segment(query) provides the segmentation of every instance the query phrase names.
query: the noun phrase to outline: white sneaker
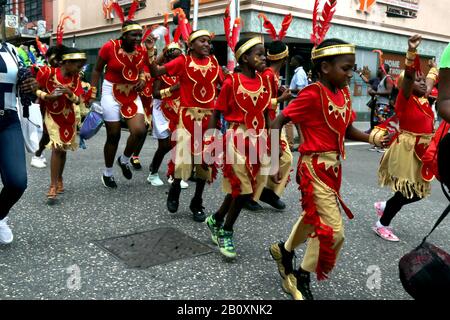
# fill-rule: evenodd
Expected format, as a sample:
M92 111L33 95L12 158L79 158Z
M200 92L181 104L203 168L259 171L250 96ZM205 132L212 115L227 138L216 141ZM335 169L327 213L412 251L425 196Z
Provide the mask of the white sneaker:
M40 157L40 159L44 162L42 163L47 164L47 161L44 155L42 153Z
M2 220L0 220L0 244L8 244L12 242L13 240L13 236L12 232L10 228L7 224L8 218L6 217Z
M185 189L189 187L188 183L183 180L181 180L180 185L181 189Z
M160 186L164 185L164 183L160 178L158 174L159 173L152 174L150 173L147 178L148 183L149 183L154 186Z
M189 187L189 184L183 180L181 180L180 185L181 189L185 189ZM174 180L173 177L169 177L168 179L168 183L171 184L172 184Z
M45 157L43 159L42 155L41 157L33 156L31 160L31 166L35 167L36 168L46 168Z

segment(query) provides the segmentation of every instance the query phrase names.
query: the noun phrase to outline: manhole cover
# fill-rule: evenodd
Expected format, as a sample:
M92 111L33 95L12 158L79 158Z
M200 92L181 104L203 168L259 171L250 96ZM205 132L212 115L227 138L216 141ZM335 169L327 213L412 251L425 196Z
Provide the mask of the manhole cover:
M128 266L134 268L147 268L151 266L162 264L172 261L198 256L212 252L211 248L195 239L190 237L174 228L164 227L158 229L101 240L93 241L99 246L107 251L123 262Z

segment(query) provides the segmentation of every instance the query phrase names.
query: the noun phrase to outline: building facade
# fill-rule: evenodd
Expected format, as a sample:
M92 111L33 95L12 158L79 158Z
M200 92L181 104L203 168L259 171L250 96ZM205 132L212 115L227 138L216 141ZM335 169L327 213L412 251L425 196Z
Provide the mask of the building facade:
M26 44L32 44L38 35L44 42L50 39L53 29L53 0L7 0L5 8L5 28L7 40L15 45Z
M414 33L420 33L424 39L420 48L423 66L426 70L427 60L434 57L438 60L445 47L450 41L450 24L447 19L450 12L447 0L426 1L422 0L378 0L368 9L365 0L338 0L335 16L327 37L339 38L354 43L357 47L356 62L358 70L366 66L374 77L379 63L379 57L373 50L383 50L385 62L391 65L391 73L396 76L403 67L404 55L407 48L407 38ZM57 25L59 16L63 13L72 15L76 22L66 24L65 40L71 45L75 39L76 46L87 51L89 58L88 63L94 65L100 46L109 40L120 36L120 20L108 11L113 0L55 0L53 4L53 26ZM312 46L309 41L312 25L311 20L314 0L264 0L243 0L239 2L240 16L243 22L241 37L263 34L269 40L258 17L259 12L263 12L278 29L285 14L291 13L294 18L285 40L289 45L291 54L300 54L309 62ZM226 47L223 28L223 13L229 0L200 0L198 28L205 28L215 33L214 47L220 63L226 65ZM140 0L140 7L134 19L143 25L162 24L164 13L169 12L169 0ZM367 119L368 111L366 104L368 99L366 86L356 74L351 83L354 107L360 119ZM116 0L126 9L132 0ZM284 75L288 80L292 71L287 69Z

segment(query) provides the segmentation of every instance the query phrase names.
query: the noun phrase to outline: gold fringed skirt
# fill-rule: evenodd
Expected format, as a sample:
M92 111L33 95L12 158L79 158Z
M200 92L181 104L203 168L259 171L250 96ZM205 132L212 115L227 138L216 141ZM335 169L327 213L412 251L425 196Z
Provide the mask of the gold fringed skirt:
M433 135L423 134L416 134L403 131L391 145L389 149L386 151L381 160L378 172L379 185L390 187L395 192L399 191L407 198L412 198L416 195L421 198L428 196L431 190L430 182L423 180L421 173L422 163L421 158L430 142Z

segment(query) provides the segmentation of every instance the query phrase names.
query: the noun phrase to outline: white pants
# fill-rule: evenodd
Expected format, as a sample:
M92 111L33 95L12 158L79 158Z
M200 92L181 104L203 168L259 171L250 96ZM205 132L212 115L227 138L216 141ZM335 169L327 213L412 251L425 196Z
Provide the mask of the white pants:
M115 99L113 93L113 83L112 83L105 79L103 82L102 89L101 105L103 109L103 118L105 122L116 122L120 121L121 117L120 109L120 105ZM144 114L144 111L141 99L138 94L136 101L134 101L138 107L137 113Z
M169 126L169 122L165 117L161 109L161 100L157 99L154 99L153 102L152 121L153 125L153 129L152 134L155 138L160 139L165 139L169 137L171 133L170 134Z

